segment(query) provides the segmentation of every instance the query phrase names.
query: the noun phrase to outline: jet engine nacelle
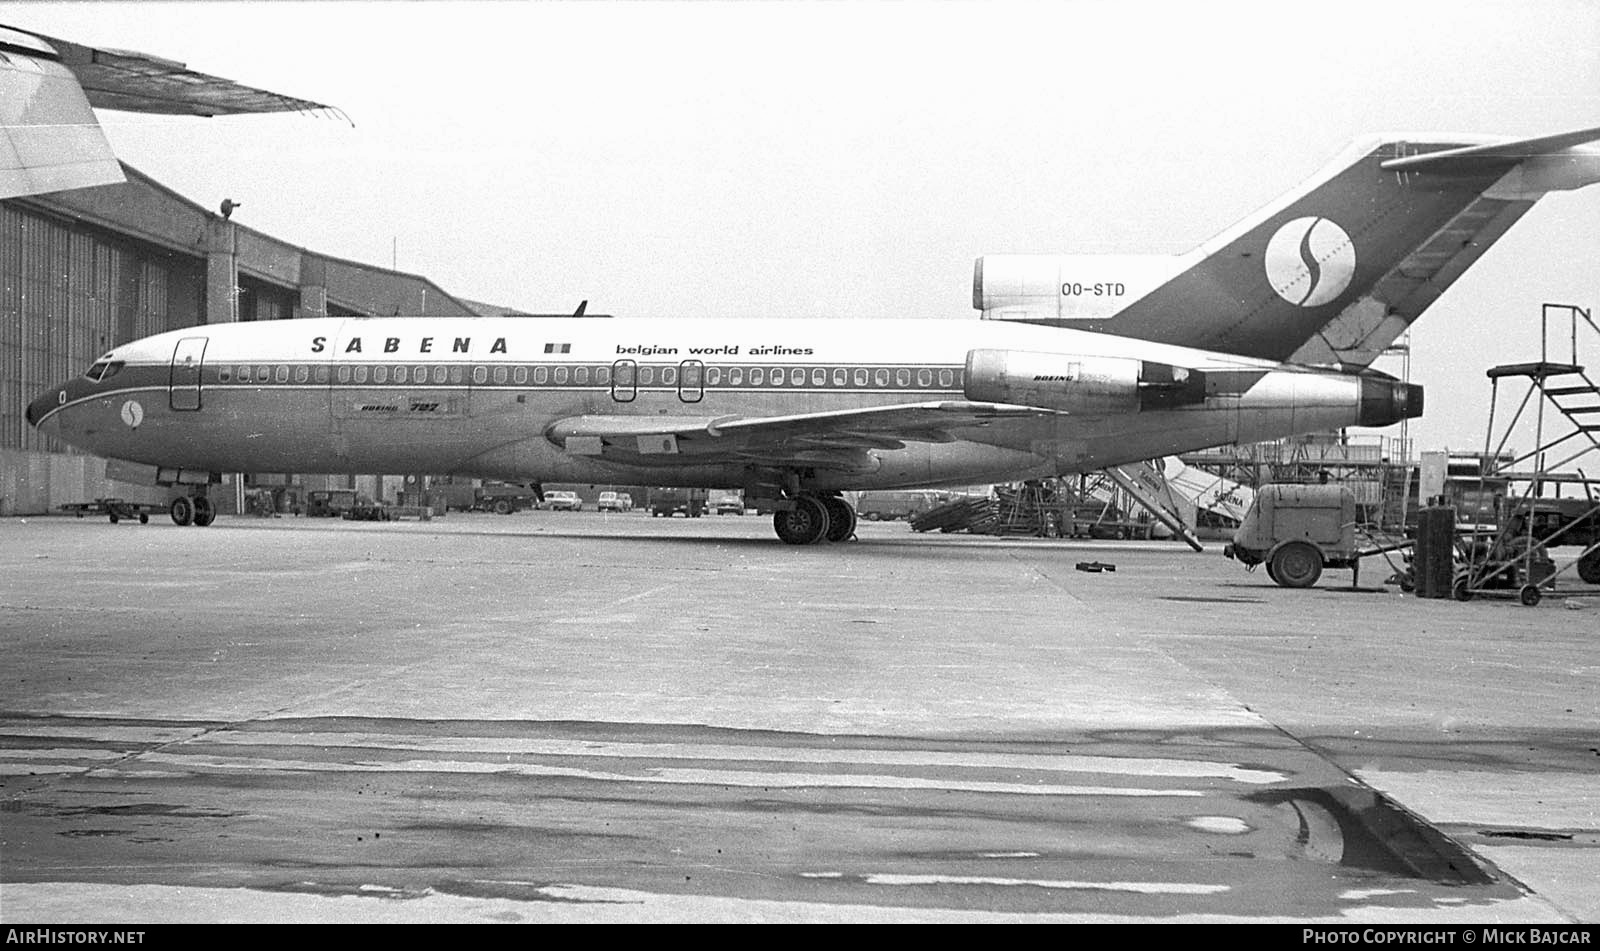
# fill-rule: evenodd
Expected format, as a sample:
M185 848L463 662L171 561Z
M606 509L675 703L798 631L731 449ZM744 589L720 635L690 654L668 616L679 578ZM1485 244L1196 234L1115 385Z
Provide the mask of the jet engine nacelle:
M1205 381L1200 371L1139 359L1022 351L975 349L967 354L964 393L970 400L1042 407L1070 413L1107 414L1169 408L1205 401Z

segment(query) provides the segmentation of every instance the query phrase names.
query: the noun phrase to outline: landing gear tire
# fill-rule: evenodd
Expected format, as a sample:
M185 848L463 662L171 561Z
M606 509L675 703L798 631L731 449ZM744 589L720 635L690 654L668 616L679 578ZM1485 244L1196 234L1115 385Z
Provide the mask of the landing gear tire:
M173 522L180 526L187 526L192 523L195 513L195 508L190 498L186 497L180 497L172 500L169 511Z
M814 544L828 535L830 521L828 510L820 499L809 496L803 496L795 500L794 508L774 513L774 528L779 538L787 544L796 545Z
M193 524L198 527L207 527L215 521L217 511L207 496L196 496L191 499L193 507Z
M1600 585L1600 549L1596 549L1583 556L1578 562L1577 573L1580 579L1586 583Z
M856 526L856 514L852 506L841 498L829 497L821 500L827 511L829 524L825 537L828 542L843 542L853 537Z
M1304 588L1313 586L1319 578L1322 571L1322 555L1316 548L1303 542L1291 542L1281 547L1274 555L1271 562L1271 576L1281 587Z

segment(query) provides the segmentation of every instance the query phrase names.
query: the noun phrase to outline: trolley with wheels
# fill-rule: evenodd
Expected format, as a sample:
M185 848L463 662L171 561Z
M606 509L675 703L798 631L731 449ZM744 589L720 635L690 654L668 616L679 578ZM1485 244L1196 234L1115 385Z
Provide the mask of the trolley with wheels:
M160 505L130 502L119 498L101 498L91 502L58 504L58 510L72 513L81 519L87 515L105 515L112 524L116 524L123 520L136 520L142 524L148 523L151 515L165 511L165 507Z

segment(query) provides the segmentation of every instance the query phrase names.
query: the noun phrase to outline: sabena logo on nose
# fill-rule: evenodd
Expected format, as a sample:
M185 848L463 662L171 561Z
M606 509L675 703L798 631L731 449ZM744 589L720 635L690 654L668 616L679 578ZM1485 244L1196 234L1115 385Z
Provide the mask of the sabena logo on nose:
M1303 307L1313 307L1330 302L1348 287L1353 277L1356 264L1355 250L1349 235L1337 224L1325 217L1309 216L1291 220L1280 227L1270 239L1264 258L1266 275L1273 290L1287 302Z
M121 418L126 425L131 428L136 428L141 424L144 413L140 403L130 399L124 403L121 409Z

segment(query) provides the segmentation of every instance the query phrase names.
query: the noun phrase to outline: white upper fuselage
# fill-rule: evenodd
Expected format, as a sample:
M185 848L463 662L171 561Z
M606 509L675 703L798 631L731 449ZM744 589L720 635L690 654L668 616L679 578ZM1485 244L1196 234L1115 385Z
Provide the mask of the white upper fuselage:
M623 358L651 364L674 364L694 358L710 364L747 365L962 364L968 349L984 347L1144 359L1200 368L1276 369L1276 363L1096 333L970 319L825 318L473 318L364 317L305 319L212 325L177 330L131 342L108 351L107 359L167 364L175 341L183 337L208 336L206 362L333 363L551 364L610 363Z

